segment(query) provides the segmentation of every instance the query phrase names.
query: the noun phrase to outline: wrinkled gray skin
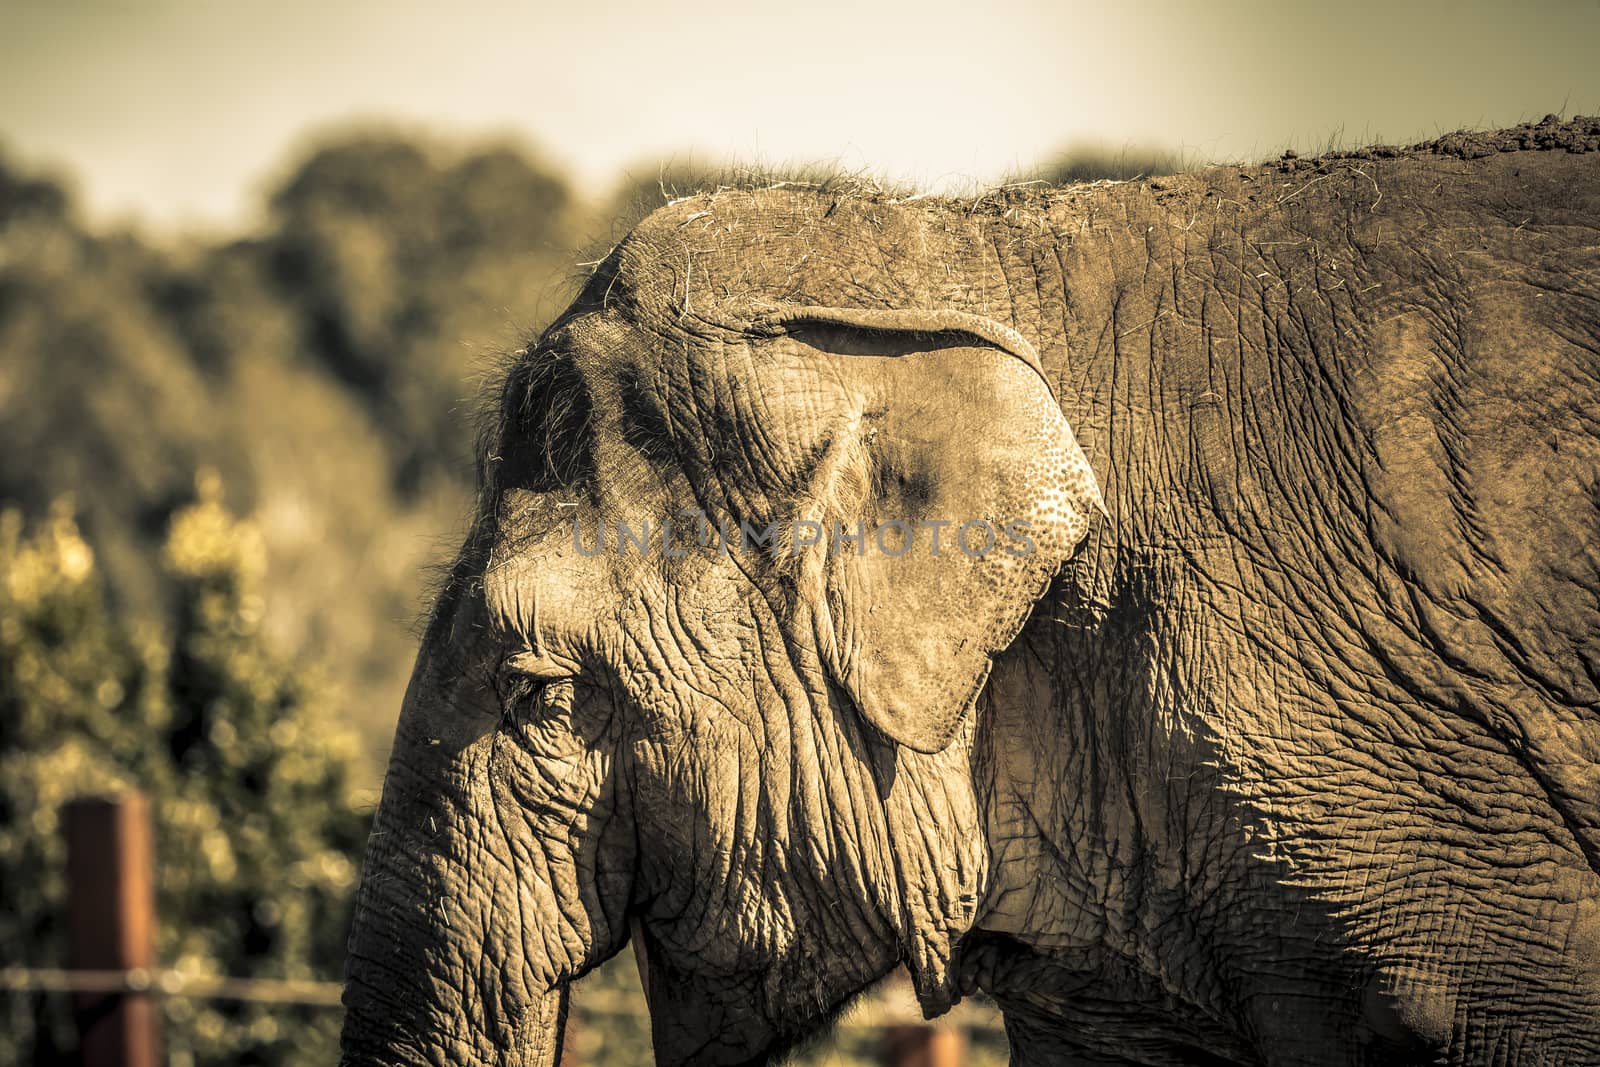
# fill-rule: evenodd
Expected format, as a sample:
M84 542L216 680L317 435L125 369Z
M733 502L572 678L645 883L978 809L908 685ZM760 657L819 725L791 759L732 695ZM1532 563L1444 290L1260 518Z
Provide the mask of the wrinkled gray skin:
M1003 1006L1015 1064L1595 1064L1600 1051L1600 154L1507 150L1468 160L1421 153L1061 190L1016 189L973 204L786 188L695 197L653 214L604 262L573 307L508 374L498 426L485 439L481 512L428 629L402 715L361 891L347 996L346 1063L552 1064L568 983L639 937L660 1064L760 1063L821 1026L853 995L904 961L929 1014L980 988ZM1026 519L1038 540L1033 556L759 550L723 556L684 533L687 554L582 555L598 522L670 518L685 506L740 520Z

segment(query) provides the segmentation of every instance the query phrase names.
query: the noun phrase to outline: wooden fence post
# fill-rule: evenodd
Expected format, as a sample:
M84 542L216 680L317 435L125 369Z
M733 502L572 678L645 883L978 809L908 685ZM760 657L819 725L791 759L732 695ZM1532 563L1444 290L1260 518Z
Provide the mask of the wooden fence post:
M69 967L75 970L124 971L151 977L154 961L154 868L149 803L141 792L126 792L114 797L77 799L63 810L67 849ZM157 1007L147 993L76 994L73 1001L83 1067L157 1067L159 1050Z
M883 1067L961 1067L964 1059L964 1044L960 1032L954 1029L923 1024L903 1024L884 1027L882 1051Z

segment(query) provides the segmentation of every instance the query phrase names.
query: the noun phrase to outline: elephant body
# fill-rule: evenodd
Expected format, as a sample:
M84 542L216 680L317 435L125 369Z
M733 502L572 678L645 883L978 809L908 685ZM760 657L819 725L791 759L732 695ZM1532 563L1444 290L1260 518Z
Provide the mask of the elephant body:
M601 265L574 305L513 368L484 454L481 514L436 610L402 717L352 937L347 1062L552 1062L566 984L635 938L641 940L659 1063L765 1063L902 961L930 1015L981 989L1000 1003L1016 1064L1579 1064L1600 1062L1600 155L1600 122L1583 119L1410 150L1093 186L1006 189L972 203L787 186L690 198L652 214ZM939 515L952 523L1016 521L1037 551L892 555L869 539L890 520ZM719 553L704 515L748 524L814 517L869 541ZM588 531L647 517L683 533L683 554L584 552Z

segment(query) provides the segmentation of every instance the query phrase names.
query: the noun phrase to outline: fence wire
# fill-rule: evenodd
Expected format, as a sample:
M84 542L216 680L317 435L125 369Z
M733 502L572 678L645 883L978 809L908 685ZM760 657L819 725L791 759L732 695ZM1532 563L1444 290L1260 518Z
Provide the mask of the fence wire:
M0 991L24 993L141 994L156 996L334 1008L341 1006L341 984L312 980L241 978L192 974L170 969L82 970L7 967L0 970Z
M0 969L0 993L88 994L140 994L158 997L330 1008L341 1008L342 983L328 981L229 977L195 974L172 969L84 970L8 966ZM579 991L572 993L573 1009L582 1016L599 1016L648 1018L648 1009L642 997L632 997L607 990ZM876 1030L897 1023L922 1021L898 1012L847 1014L835 1022L836 1030ZM997 1019L982 1018L964 1021L958 1028L978 1032L1002 1030Z

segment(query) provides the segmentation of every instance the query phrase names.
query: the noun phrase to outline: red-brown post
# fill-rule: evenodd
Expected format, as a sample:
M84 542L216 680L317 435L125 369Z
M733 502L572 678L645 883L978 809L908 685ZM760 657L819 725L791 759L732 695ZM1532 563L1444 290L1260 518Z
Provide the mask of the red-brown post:
M154 877L152 835L148 802L141 793L127 792L114 797L81 799L68 804L64 812L67 853L69 967L76 970L142 971L148 979L154 964ZM131 992L74 995L83 1067L158 1067L158 1012L149 994Z
M963 1040L958 1030L922 1024L904 1024L885 1026L883 1041L883 1064L887 1067L961 1067L964 1057Z

